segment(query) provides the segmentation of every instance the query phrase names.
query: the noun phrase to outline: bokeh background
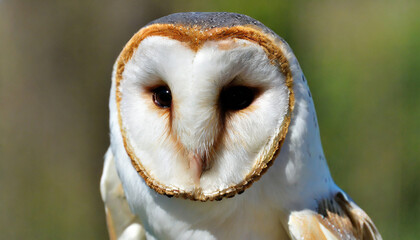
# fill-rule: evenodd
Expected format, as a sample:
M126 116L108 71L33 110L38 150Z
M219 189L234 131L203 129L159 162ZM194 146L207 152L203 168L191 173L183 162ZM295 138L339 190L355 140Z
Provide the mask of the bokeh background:
M229 11L243 13L258 19L287 40L298 58L308 80L317 110L323 145L334 179L345 190L370 214L385 239L419 239L420 219L420 82L420 0L381 1L354 0L350 1L313 1L247 0L235 1L219 0L213 1L173 0L90 0L0 0L0 239L107 239L107 233L103 208L99 192L99 181L105 152L109 144L107 107L112 65L125 43L138 29L151 20L174 12L189 11Z

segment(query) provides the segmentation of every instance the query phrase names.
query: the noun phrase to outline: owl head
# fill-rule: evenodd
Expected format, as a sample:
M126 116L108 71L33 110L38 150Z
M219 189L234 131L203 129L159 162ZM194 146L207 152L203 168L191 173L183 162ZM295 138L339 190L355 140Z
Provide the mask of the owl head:
M201 201L218 200L243 192L264 174L276 158L288 133L295 105L296 95L294 85L295 77L304 80L299 67L287 43L261 23L247 16L233 13L178 13L155 20L138 31L128 42L117 59L114 69L110 103L111 113L111 131L113 146L119 146L122 153L148 186L161 194ZM306 92L306 84L302 89Z

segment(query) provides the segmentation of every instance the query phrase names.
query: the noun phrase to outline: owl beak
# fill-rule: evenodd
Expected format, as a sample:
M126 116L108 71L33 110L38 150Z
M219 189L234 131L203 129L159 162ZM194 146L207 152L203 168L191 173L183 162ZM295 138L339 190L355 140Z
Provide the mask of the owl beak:
M197 185L199 185L201 176L204 170L206 170L208 165L206 160L199 154L191 152L188 157L189 159L189 167L192 173L194 183Z

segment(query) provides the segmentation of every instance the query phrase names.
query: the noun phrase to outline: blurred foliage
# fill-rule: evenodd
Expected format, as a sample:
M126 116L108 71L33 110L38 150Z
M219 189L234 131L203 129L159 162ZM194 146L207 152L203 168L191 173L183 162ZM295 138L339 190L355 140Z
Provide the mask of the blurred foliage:
M98 188L104 154L108 144L108 114L107 105L112 65L123 46L133 33L149 21L173 12L190 11L229 11L242 13L258 19L286 39L294 50L308 80L317 110L324 148L334 179L346 191L370 214L385 239L418 239L420 224L420 99L419 95L420 55L420 2L415 0L388 1L302 1L244 0L240 1L146 0L101 1L63 0L0 0L0 225L1 239L106 239L107 235L103 208Z

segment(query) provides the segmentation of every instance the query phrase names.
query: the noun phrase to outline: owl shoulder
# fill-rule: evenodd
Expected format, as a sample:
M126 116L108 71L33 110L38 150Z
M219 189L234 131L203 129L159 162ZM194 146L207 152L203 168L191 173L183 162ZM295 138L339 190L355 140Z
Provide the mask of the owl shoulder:
M100 189L103 202L104 201L106 217L109 234L111 240L122 239L145 239L145 231L140 221L136 216L132 214L128 205L122 185L121 181L118 176L115 166L115 161L111 149L109 148L105 156L104 166L100 184Z
M315 211L306 209L306 210L292 212L289 217L288 225L292 239L318 239L333 240L346 239L350 240L354 239L363 240L381 240L382 238L374 224L367 214L352 201L342 192L338 192L332 198L320 200L317 208Z

